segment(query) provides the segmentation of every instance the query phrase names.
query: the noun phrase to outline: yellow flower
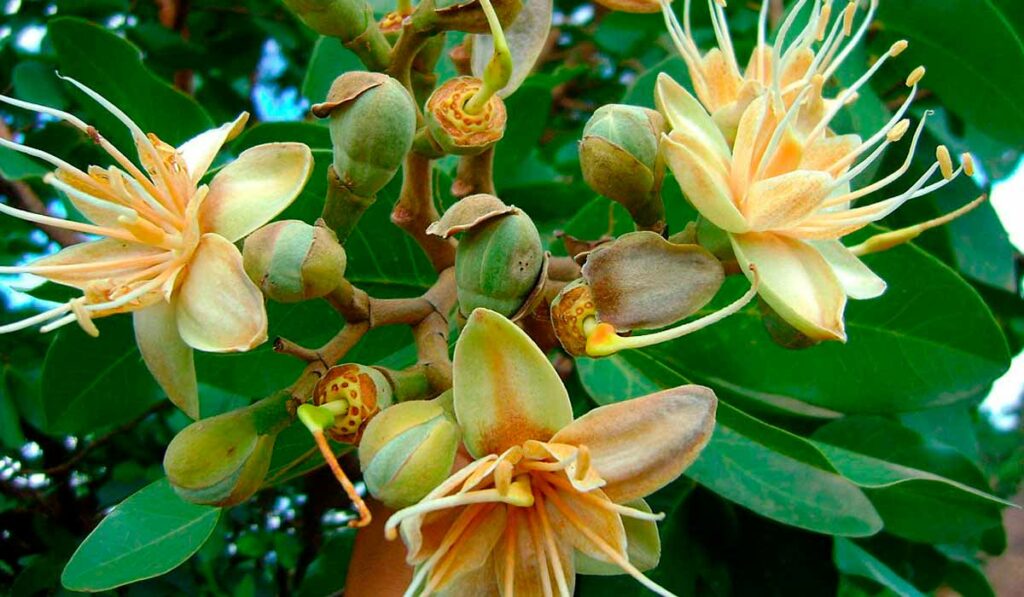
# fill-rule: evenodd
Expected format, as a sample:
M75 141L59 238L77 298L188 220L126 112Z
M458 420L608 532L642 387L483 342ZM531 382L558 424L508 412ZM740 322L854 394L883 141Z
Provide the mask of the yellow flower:
M209 184L199 184L223 144L241 131L249 115L243 112L235 121L202 133L175 149L143 131L118 108L82 83L65 78L117 117L131 132L142 168L108 142L94 127L65 112L0 95L0 101L63 120L89 135L119 165L106 168L91 166L85 171L45 152L0 138L0 145L42 159L56 167L43 181L65 194L90 223L81 223L28 212L0 203L0 212L28 221L102 237L67 248L22 267L2 267L0 273L27 273L82 290L83 295L46 312L0 328L2 334L42 323L44 332L76 321L91 335L99 334L92 319L123 312L133 312L136 338L146 364L172 401L193 417L198 417L198 400L192 349L220 352L249 350L267 339L267 319L262 296L243 271L241 254L233 243L275 217L297 197L312 170L312 154L303 143L272 143L251 148L217 173Z
M576 574L630 574L652 591L664 595L671 594L644 576L642 571L656 566L661 552L655 523L664 515L653 514L642 498L678 477L706 445L714 426L716 399L711 390L696 386L682 387L595 409L574 422L566 389L546 357L519 328L493 311L475 309L456 345L454 361L454 408L469 454L478 460L459 470L416 505L395 513L384 527L389 539L400 532L407 548L407 561L418 569L405 594L492 595L572 595Z
M843 317L846 299L871 299L883 294L887 284L862 263L859 256L911 240L925 230L947 222L977 205L983 197L946 216L874 238L851 249L840 243L843 237L882 219L908 201L938 189L963 172L974 174L970 154L963 155L963 165L955 171L947 148L939 146L936 163L907 190L866 206L852 207L854 202L889 186L909 170L923 129L925 117L914 133L907 158L899 169L866 187L851 192L851 182L908 132L910 121L903 119L917 92L924 70L920 66L907 77L908 96L889 122L866 141L854 134L836 135L828 128L843 107L856 100L858 90L889 60L907 48L907 41L896 42L859 80L833 98L825 99L823 88L866 33L879 2L872 0L866 17L854 31L857 2L852 0L833 20L831 3L815 0L805 27L794 35L793 26L809 0L798 1L780 27L775 44L766 45L767 0L762 5L757 46L745 70L739 70L721 1L709 3L718 46L702 56L690 32L688 0L683 25L679 25L666 0L661 0L670 35L688 65L697 98L662 73L656 89L656 103L671 125L671 132L663 138L663 155L685 194L702 216L728 233L735 255L749 278L749 263L757 264L761 297L786 321L812 339L846 341ZM942 180L928 182L940 170Z

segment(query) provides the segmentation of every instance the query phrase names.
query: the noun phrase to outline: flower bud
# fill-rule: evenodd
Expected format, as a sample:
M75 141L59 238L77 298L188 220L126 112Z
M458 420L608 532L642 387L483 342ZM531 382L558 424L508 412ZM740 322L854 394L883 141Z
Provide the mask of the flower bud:
M356 364L344 364L330 368L315 386L313 394L313 403L318 406L329 406L335 414L334 426L327 430L331 437L337 441L353 444L357 443L360 433L367 422L382 409L391 405L393 401L393 391L383 374L372 367Z
M433 0L434 10L430 18L436 28L442 30L448 30L461 31L469 33L490 33L490 28L482 6L478 0ZM522 0L490 0L493 8L502 27L508 27L513 23L523 6Z
M259 489L269 468L276 433L259 434L251 409L246 408L194 422L176 435L168 446L163 463L166 474L173 488L182 498L194 503L222 506L233 506L245 500Z
M586 356L587 336L598 323L597 316L597 311L590 288L585 279L580 278L565 286L550 304L551 321L556 336L566 352L573 356Z
M584 179L593 190L623 205L631 214L636 222L643 227L664 227L664 207L659 193L664 169L658 157L659 139L664 129L664 118L655 111L633 106L612 104L600 107L585 126L580 147L580 161Z
M272 223L256 231L246 238L243 248L243 266L248 275L267 297L278 302L287 303L323 297L339 286L342 282L346 266L346 255L333 232L324 226L313 226L297 220L286 220Z
M356 38L366 30L372 14L367 8L366 4L360 0L284 0L284 4L303 21L306 25L321 35L336 37L346 41Z
M446 82L432 93L426 104L425 116L430 133L441 148L447 153L457 155L476 155L496 144L504 135L507 116L504 101L497 95L492 96L483 106L479 113L469 114L465 108L466 103L482 88L482 80L471 77L457 77Z
M329 129L333 147L333 166L343 185L360 197L372 197L393 178L412 145L416 127L416 108L412 97L402 84L392 77L379 73L352 71L340 75L332 85L326 101L312 107L311 112L319 118L330 118Z
M358 453L364 481L371 494L389 507L399 509L415 504L447 478L454 461L460 438L459 428L435 400L402 402L384 410L368 424L360 442Z

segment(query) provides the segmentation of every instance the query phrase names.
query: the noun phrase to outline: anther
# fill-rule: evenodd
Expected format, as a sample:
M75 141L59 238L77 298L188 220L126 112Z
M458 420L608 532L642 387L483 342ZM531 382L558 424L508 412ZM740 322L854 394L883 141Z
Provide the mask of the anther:
M919 66L911 72L908 77L906 81L906 87L912 87L918 83L922 79L926 72L925 66Z
M953 165L948 148L944 145L939 145L936 150L936 157L938 161L943 178L947 181L953 179Z
M909 129L910 123L909 119L903 119L893 126L886 135L888 140L893 143L898 142L906 134Z
M90 336L95 337L99 337L99 331L93 321L89 312L85 307L85 302L84 298L77 298L70 301L70 306L78 324Z
M589 450L584 444L578 447L575 475L575 479L579 481L583 480L589 471L591 462Z
M857 4L856 0L852 0L847 6L844 14L843 33L846 38L852 35L853 23L857 8Z
M891 47L889 53L890 57L896 57L908 48L909 44L908 40L901 40L894 43Z
M974 160L972 154L966 152L962 154L962 163L964 171L969 177L973 177L975 173L975 167Z
M818 42L824 41L826 30L831 17L832 9L832 5L830 1L825 3L821 11L819 24L816 38Z

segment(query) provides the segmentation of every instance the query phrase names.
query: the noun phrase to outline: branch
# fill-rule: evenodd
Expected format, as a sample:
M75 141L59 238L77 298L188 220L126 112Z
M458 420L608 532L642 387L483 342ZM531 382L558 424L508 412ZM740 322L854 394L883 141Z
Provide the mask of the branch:
M430 159L411 151L407 156L403 170L403 182L400 195L391 215L391 221L412 237L427 255L435 269L439 272L454 265L455 257L455 246L452 241L427 234L425 229L440 217L433 201L431 167Z

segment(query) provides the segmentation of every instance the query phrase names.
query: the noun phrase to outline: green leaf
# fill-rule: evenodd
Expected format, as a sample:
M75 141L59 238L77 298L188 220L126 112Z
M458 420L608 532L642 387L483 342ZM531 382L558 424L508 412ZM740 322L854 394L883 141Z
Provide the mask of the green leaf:
M64 587L71 590L90 591L107 590L137 581L162 575L175 568L196 552L209 537L218 521L221 509L188 503L177 496L165 478L139 491L117 506L81 544L65 568L61 578Z
M56 52L61 74L71 77L90 87L118 107L137 123L144 132L156 134L162 141L176 146L213 126L211 119L196 102L154 75L143 65L139 49L127 41L98 25L76 18L60 18L51 19L48 24L48 37ZM98 104L76 91L74 96L82 98L92 118L91 123L127 154L132 142L124 126Z
M710 442L686 474L723 497L779 522L819 532L847 536L867 536L881 530L881 520L862 491L849 481L837 474L825 457L808 441L758 420L720 401L716 428ZM684 376L641 352L630 352L599 360L578 360L579 371L584 387L600 403L619 401L661 389L689 383Z
M923 86L934 91L944 103L966 120L991 136L1016 144L1024 134L1024 105L1019 99L1024 96L1024 79L1018 75L1024 71L1024 39L1010 3L993 0L965 0L923 4L916 0L888 0L880 3L878 18L881 34L877 42L887 46L897 39L906 38L911 46L898 60L907 73L920 63L929 68Z
M838 569L845 574L867 578L880 584L902 597L924 597L924 595L909 582L901 577L885 564L855 543L847 539L836 537L834 545L834 560Z
M655 109L654 94L655 86L659 74L663 72L669 75L678 83L691 90L692 84L684 59L673 54L646 71L636 79L623 98L622 103Z
M131 318L125 314L102 319L96 323L101 333L98 338L89 337L73 323L61 330L49 348L44 361L41 398L46 419L46 429L52 433L83 435L100 429L132 420L161 399L163 395L144 364L135 342Z
M363 65L355 54L343 46L338 39L320 36L313 48L302 84L302 96L312 103L324 102L333 81L344 72L363 70Z
M63 88L63 84L55 75L53 66L39 61L28 60L17 64L13 70L12 77L15 93L19 99L59 109L66 108L66 95Z
M317 597L341 592L345 585L349 563L353 549L356 533L350 529L345 529L329 536L317 551L317 556L310 564L306 571L298 590L298 597Z
M9 381L10 369L8 365L0 369L0 445L10 450L19 450L26 440L21 427L19 411L9 388Z

